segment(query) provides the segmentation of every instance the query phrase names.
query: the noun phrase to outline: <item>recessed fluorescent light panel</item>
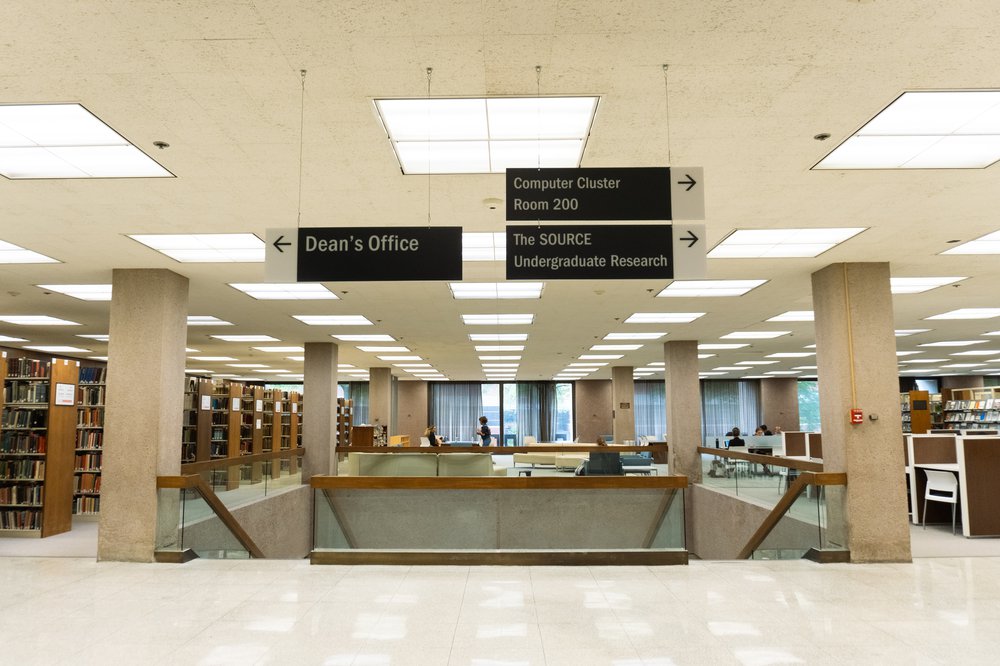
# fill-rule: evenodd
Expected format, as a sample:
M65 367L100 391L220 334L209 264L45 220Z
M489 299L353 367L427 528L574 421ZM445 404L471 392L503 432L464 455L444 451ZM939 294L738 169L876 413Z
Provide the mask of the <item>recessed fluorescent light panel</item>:
M512 333L508 334L470 334L469 337L472 342L503 342L526 341L528 334Z
M955 90L951 91L906 91L812 168L814 169L916 169L985 168L1000 159L1000 90Z
M520 352L524 350L524 345L475 345L475 352Z
M373 325L373 323L363 316L357 315L293 315L294 318L308 325L338 326L343 325Z
M109 342L109 334L79 334L75 337L80 337L102 342Z
M749 360L747 361L740 361L736 362L736 365L746 365L750 366L761 365L768 365L775 364L779 363L779 361Z
M959 340L955 341L944 341L920 344L921 347L957 347L970 346L978 344L983 344L987 342L986 340Z
M894 331L896 337L904 337L929 331L933 329L898 329Z
M771 339L790 334L790 331L736 331L723 336L719 339Z
M597 107L598 97L576 97L375 99L375 105L404 174L451 173L502 173L509 167L579 167L585 145Z
M230 322L219 319L213 316L193 315L189 315L187 318L187 326L229 326L234 325Z
M172 174L79 104L52 103L48 104L0 104L0 174L9 179L50 179L155 177L174 177Z
M280 342L280 340L271 336L265 335L211 335L210 337L220 340L230 342Z
M402 353L407 353L411 351L410 349L404 346L357 346L358 349L364 352L375 353L393 353L397 352Z
M780 352L766 355L766 358L803 358L813 356L816 354L812 352Z
M1000 308L963 308L928 317L924 320L967 319L991 319L1000 316Z
M253 347L254 350L271 353L286 353L303 352L305 347L297 346L267 346L265 347Z
M0 335L0 342L24 342L29 341L26 339L4 335Z
M697 346L698 350L730 350L744 348L751 345L748 343L704 343Z
M386 361L423 361L422 357L415 355L382 355L376 357L381 360Z
M624 323L629 324L658 323L689 323L705 315L705 312L695 312L693 313L634 313L627 318Z
M385 334L362 334L354 335L334 334L330 336L344 342L395 342L395 340L392 336Z
M708 253L708 258L774 258L815 257L865 230L862 226L850 228L819 228L761 229L755 230L743 229L734 231Z
M966 279L966 277L890 277L891 293L895 295L905 294L922 293L938 287L957 282Z
M538 282L471 283L458 282L460 283L449 283L454 299L487 299L491 300L502 299L539 299L544 283Z
M234 233L230 234L159 234L155 235L137 234L130 234L129 237L181 263L263 263L265 254L264 243L256 235L249 233Z
M657 340L665 336L667 333L610 333L603 337L604 340Z
M518 361L522 360L522 357L518 355L481 355L478 357L480 361Z
M643 345L621 344L612 344L604 345L598 344L590 347L590 351L632 351L640 349Z
M989 356L1000 355L1000 350L990 350L979 349L973 350L952 353L951 356Z
M0 315L0 321L15 325L43 326L44 325L70 325L75 326L80 325L79 323L44 315Z
M338 296L321 284L314 283L229 283L230 286L257 300L339 300Z
M238 359L234 357L226 356L191 356L190 359L200 361L216 361L220 362L225 361L237 361Z
M270 367L265 364L247 363L235 363L231 364L227 364L228 367L245 368L265 368Z
M48 346L23 346L24 349L48 353L91 353L92 350L84 349L72 346L56 345L50 345Z
M0 264L17 264L40 263L61 263L57 260L52 258L11 243L0 241Z
M786 312L766 320L770 322L810 322L814 321L814 311L788 311Z
M941 252L941 254L954 254L987 255L1000 254L1000 230L980 237L971 241Z
M490 232L482 233L470 232L462 234L462 261L504 261L506 257L506 232Z
M657 297L718 297L741 296L755 288L767 282L767 280L675 280L657 295Z
M581 360L615 360L623 358L623 355L619 354L584 354L577 357Z
M895 353L897 357L900 357L912 355L923 353L922 351L899 351L899 350L895 352Z
M463 324L470 325L528 325L532 323L534 314L462 314Z
M70 284L63 285L55 284L53 285L35 285L38 287L47 291L60 293L69 296L82 300L89 301L110 301L112 297L112 284L90 284L92 285L80 284L76 285Z

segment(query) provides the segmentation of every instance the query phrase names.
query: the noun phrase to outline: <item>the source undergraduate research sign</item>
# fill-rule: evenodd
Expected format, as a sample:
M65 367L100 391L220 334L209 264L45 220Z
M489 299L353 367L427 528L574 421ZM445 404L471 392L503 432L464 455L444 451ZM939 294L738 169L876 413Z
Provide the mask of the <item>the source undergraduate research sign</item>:
M705 269L704 225L617 225L523 226L507 226L506 278L510 280L521 279L543 280L566 279L671 279L676 277L695 278L704 277Z

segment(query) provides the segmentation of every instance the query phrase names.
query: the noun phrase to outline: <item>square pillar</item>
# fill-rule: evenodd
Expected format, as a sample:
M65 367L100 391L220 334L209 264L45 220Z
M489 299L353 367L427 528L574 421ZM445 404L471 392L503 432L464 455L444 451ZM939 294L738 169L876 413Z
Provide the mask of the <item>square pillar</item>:
M812 274L812 282L825 471L848 473L848 484L839 503L834 488L826 489L831 539L837 539L836 528L842 526L847 531L840 535L855 562L908 562L911 558L905 479L897 362L888 263L844 263L831 265ZM850 409L863 409L864 421L859 424L850 424Z
M157 475L174 476L180 474L183 398L189 279L171 271L162 269L114 269L112 277L113 293L110 309L109 342L98 555L100 561L152 562L158 533L158 496L156 481ZM164 530L177 529L176 516L165 510L161 516Z
M369 421L373 424L382 425L387 428L387 435L393 435L392 428L395 421L393 416L392 381L391 367L371 367L369 371Z
M664 373L669 451L669 473L688 476L690 484L702 482L701 458L696 448L702 444L702 414L697 341L678 341L664 342L664 353L665 369Z
M634 382L632 366L613 366L612 371L612 387L613 439L616 444L623 444L627 440L635 440Z
M770 379L760 381L763 421L773 432L778 427L785 431L799 431L798 379L792 378L775 377Z
M303 404L302 441L306 452L303 458L302 481L307 482L313 475L337 475L336 443L337 439L337 395L339 347L336 343L306 342L305 348L303 394Z

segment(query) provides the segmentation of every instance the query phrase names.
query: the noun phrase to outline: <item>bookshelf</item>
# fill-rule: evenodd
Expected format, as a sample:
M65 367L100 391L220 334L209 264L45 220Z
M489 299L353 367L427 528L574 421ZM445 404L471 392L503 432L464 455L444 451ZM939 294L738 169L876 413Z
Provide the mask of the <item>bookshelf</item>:
M100 499L106 383L106 367L82 367L79 371L79 382L77 390L77 418L74 457L74 484L72 506L72 515L95 515L99 513Z
M244 389L241 405L240 438L239 451L240 456L259 454L263 452L263 425L264 391L263 387L247 385ZM258 462L250 465L244 465L241 469L242 478L256 484L262 480L263 464Z
M77 416L77 388L80 362L54 358L51 362L22 358L9 358L4 354L1 372L4 386L0 427L0 535L46 537L70 530L74 492L74 471Z
M195 377L185 377L182 435L182 463L210 460L212 425L212 400L213 386L211 381Z
M931 424L930 399L928 391L911 391L900 394L900 403L902 418L903 433L926 434Z
M353 423L353 400L350 399L338 398L337 403L336 444L337 448L345 447L350 445L350 434Z
M943 427L947 429L964 430L987 429L995 429L1000 427L1000 387L979 387L981 388L951 389L950 395L943 405Z

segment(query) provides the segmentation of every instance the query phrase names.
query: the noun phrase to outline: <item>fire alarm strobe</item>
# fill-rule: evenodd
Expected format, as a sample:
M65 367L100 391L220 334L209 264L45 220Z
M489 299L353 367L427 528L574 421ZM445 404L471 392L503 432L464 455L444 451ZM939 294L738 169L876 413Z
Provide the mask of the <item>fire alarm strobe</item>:
M863 413L861 409L856 409L850 409L850 422L853 424L859 424L863 423Z

